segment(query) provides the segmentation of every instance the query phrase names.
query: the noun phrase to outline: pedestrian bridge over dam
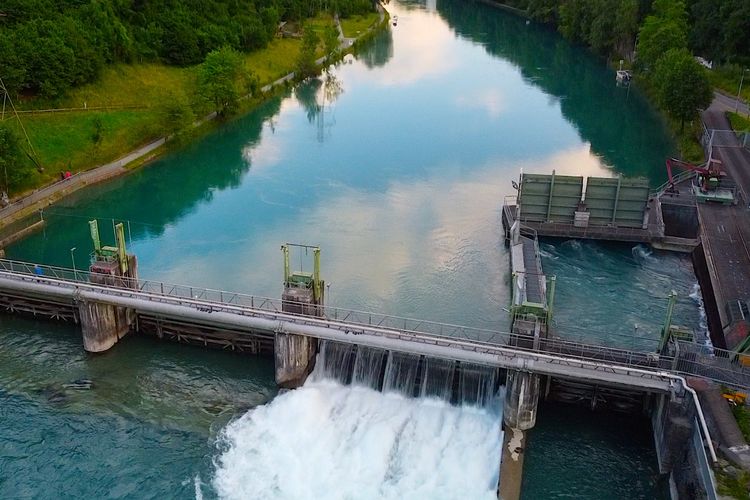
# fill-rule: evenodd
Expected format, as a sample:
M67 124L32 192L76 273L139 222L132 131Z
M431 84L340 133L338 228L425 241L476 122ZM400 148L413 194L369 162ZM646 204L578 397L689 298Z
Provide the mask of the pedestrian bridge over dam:
M117 283L99 283L92 272L0 259L0 306L9 312L22 312L81 324L86 330L87 314L82 309L85 304L101 304L129 311L128 327L178 341L249 353L273 353L277 335L295 335L487 366L663 393L680 389L677 376L701 376L725 385L745 389L750 388L750 371L736 361L730 352L703 353L689 342L679 342L675 353L671 355L611 348L550 337L532 340L522 331L508 332L467 327L337 308L320 306L320 316L285 312L282 300L146 280L119 279ZM538 287L530 288L535 295L540 293Z

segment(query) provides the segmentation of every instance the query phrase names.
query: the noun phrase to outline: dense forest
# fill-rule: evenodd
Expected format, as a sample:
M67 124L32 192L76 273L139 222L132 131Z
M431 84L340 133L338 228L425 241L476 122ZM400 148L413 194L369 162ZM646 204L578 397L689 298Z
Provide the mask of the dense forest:
M250 51L265 47L274 36L280 21L301 21L324 10L339 13L342 17L374 10L372 0L51 0L4 0L0 5L0 73L10 94L28 93L48 98L60 97L69 88L95 80L104 65L116 62L157 61L172 65L190 65L200 63L209 52L226 46L240 51Z
M585 43L603 55L627 57L632 54L638 32L646 17L653 13L653 0L507 0L500 2L526 11L534 19L556 25L561 33L570 40ZM686 39L689 49L695 54L718 63L750 64L750 2L746 0L685 0L687 26Z

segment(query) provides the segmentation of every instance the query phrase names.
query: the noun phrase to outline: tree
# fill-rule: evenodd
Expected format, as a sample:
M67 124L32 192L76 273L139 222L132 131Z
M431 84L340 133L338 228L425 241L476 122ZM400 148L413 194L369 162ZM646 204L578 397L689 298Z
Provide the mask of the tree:
M655 0L653 6L654 14L647 17L639 32L639 38L637 50L638 61L644 69L652 70L661 56L666 52L672 49L687 48L687 34L688 28L685 7L683 1L667 0Z
M30 171L28 165L24 162L21 149L18 138L10 128L6 125L0 123L0 173L3 191L10 192L12 188L17 187L24 179Z
M571 0L563 3L559 8L559 13L560 19L559 30L564 37L572 41L585 41L588 37L588 32L591 24L590 13L587 8L587 2L584 0Z
M198 94L205 101L211 104L214 110L221 116L225 116L234 112L237 108L239 99L238 82L242 68L242 60L240 54L230 47L224 47L220 49L210 52L201 66L198 79Z
M535 20L547 23L555 23L558 16L558 4L557 0L530 0L528 4L527 10L530 16Z
M329 58L335 59L338 52L340 46L339 35L339 31L335 25L331 24L332 25L327 26L324 32L323 37L323 41L326 53Z
M710 104L712 97L711 87L706 72L687 49L670 49L660 58L656 65L655 78L659 100L671 115L680 121L682 130L684 130L684 122L695 117L699 108L705 108Z
M319 38L316 32L310 27L306 27L303 34L302 45L297 61L297 67L296 74L298 78L303 79L312 76L316 73L315 57L315 53L319 42Z
M94 117L93 124L94 129L91 136L91 140L94 145L98 148L101 143L103 139L104 132L104 128L103 123L100 116L98 115Z
M170 92L161 104L157 111L159 115L160 128L168 135L178 136L192 125L195 120L195 115L190 105L186 96L182 93L174 92Z

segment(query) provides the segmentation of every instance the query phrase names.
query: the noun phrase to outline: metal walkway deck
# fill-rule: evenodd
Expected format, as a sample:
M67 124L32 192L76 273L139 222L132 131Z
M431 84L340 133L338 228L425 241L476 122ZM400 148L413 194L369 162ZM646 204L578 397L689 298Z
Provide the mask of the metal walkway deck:
M544 286L542 282L544 278L536 240L525 236L521 236L520 240L523 250L523 258L526 280L526 300L535 303L545 303Z
M49 301L75 309L78 302L88 300L130 308L138 314L177 319L186 323L231 328L249 333L259 331L272 336L278 333L289 333L336 341L530 372L570 379L580 379L650 391L665 392L673 389L679 375L701 375L731 386L750 390L750 371L726 358L721 364L706 362L721 357L692 352L677 358L564 341L559 339L545 339L535 350L517 346L512 333L447 324L327 307L322 318L282 313L280 300L256 297L234 293L141 280L128 289L89 283L89 273L0 259L0 306L12 311L17 300ZM702 372L707 365L712 367L709 373Z

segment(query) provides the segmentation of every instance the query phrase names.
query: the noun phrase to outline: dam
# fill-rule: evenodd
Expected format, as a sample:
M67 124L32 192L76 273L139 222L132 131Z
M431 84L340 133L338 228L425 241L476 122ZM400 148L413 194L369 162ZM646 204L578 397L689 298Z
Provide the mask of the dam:
M139 280L181 284L175 294L194 297L202 292L220 303L222 291L239 291L279 301L282 291L280 242L315 242L324 250L326 302L349 310L387 312L397 317L432 319L448 333L454 324L510 334L510 264L500 228L500 204L520 166L527 172L598 176L648 176L653 186L663 182L661 164L672 148L659 120L633 88L628 101L603 65L550 32L474 3L441 1L434 12L398 7L399 26L364 49L362 57L335 70L346 91L316 117L313 83L300 86L212 135L145 168L45 209L46 228L5 250L10 261L44 264L81 275L90 247L86 221L132 220L130 250L138 256ZM31 314L1 317L2 386L10 393L8 427L20 443L16 452L30 458L9 467L9 487L59 488L64 471L69 495L94 496L136 488L162 496L213 495L214 466L216 431L247 412L253 412L229 433L235 439L275 436L258 466L226 480L225 491L255 491L274 472L296 484L313 484L319 463L352 480L327 483L346 492L366 483L357 472L358 460L380 464L389 458L368 445L361 455L345 455L335 442L355 451L356 438L372 437L353 423L377 426L386 411L400 416L399 425L438 406L428 397L399 402L348 388L330 391L346 406L333 406L348 430L341 439L306 440L310 427L327 437L317 416L322 383L277 395L272 345L221 327L221 331L204 326L161 323L162 337L198 347L160 341L158 324L139 317L139 335L130 333L102 355L86 355L81 348L81 331L71 318L66 322L38 321ZM659 496L657 460L650 421L636 414L607 413L605 401L613 391L586 385L577 395L554 379L548 402L539 407L536 426L529 432L524 465L526 498L545 498L575 488L583 498ZM695 280L682 258L657 253L645 260L636 255L642 248L551 242L540 239L544 270L558 276L554 311L563 341L580 309L601 315L590 330L605 336L616 330L659 333L664 317L669 278L677 288L676 321L699 328L699 305L689 294ZM416 418L420 425L401 439L414 445L396 456L447 449L462 459L436 470L442 478L474 466L475 454L496 458L501 416L478 426L482 440L453 440ZM596 310L568 299L577 282L569 267L587 258L588 276L608 276L614 293L627 292ZM307 469L304 453L272 454L296 439L313 446ZM58 395L55 388L82 378L93 380L95 389ZM74 465L65 462L70 443L88 444L92 453ZM469 419L474 410L445 406L434 414ZM254 450L236 442L235 464L244 463ZM583 345L615 345L635 353L629 342L614 344L581 337ZM641 397L620 398L619 407L643 407ZM550 403L565 393L583 409ZM229 354L268 348L269 356L251 357ZM465 478L484 485L499 461L486 474ZM105 454L97 451L104 435L114 437ZM106 461L116 471L102 479L100 464ZM406 330L434 327L407 320ZM585 457L578 450L589 443L597 443ZM69 249L74 248L78 270L73 270ZM657 297L641 311L643 296ZM602 287L577 293L599 296ZM369 314L361 313L357 322L369 324ZM43 438L47 446L42 454L35 446ZM33 308L19 299L13 307ZM540 400L548 392L542 378ZM623 120L599 120L617 114ZM373 125L364 133L362 119ZM371 419L358 420L369 409ZM377 438L396 434L389 429Z
M245 353L273 355L278 386L299 388L315 370L316 361L343 383L358 382L377 389L398 390L407 395L435 395L464 404L486 404L504 379L504 442L499 495L503 498L519 498L523 462L524 435L535 426L538 400L558 394L589 398L592 404L633 404L649 409L654 421L655 439L663 473L672 475L676 457L686 453L684 436L696 436L687 441L696 471L705 471L717 458L698 397L685 378L699 378L741 390L750 390L750 374L731 352L703 352L675 334L667 317L658 351L633 351L564 340L552 332L555 278L544 276L536 232L515 219L506 229L511 259L512 290L509 308L512 328L505 332L329 307L324 304L325 283L320 276L320 248L293 244L281 245L284 259L284 290L281 300L140 279L135 256L126 251L124 225L115 225L115 245L101 245L97 221L89 221L94 250L88 270L71 269L0 259L0 305L6 310L81 324L84 348L91 352L105 352L131 331L179 342ZM288 258L292 248L313 253L313 272L291 271ZM695 476L694 481L706 492L714 489L710 473Z

